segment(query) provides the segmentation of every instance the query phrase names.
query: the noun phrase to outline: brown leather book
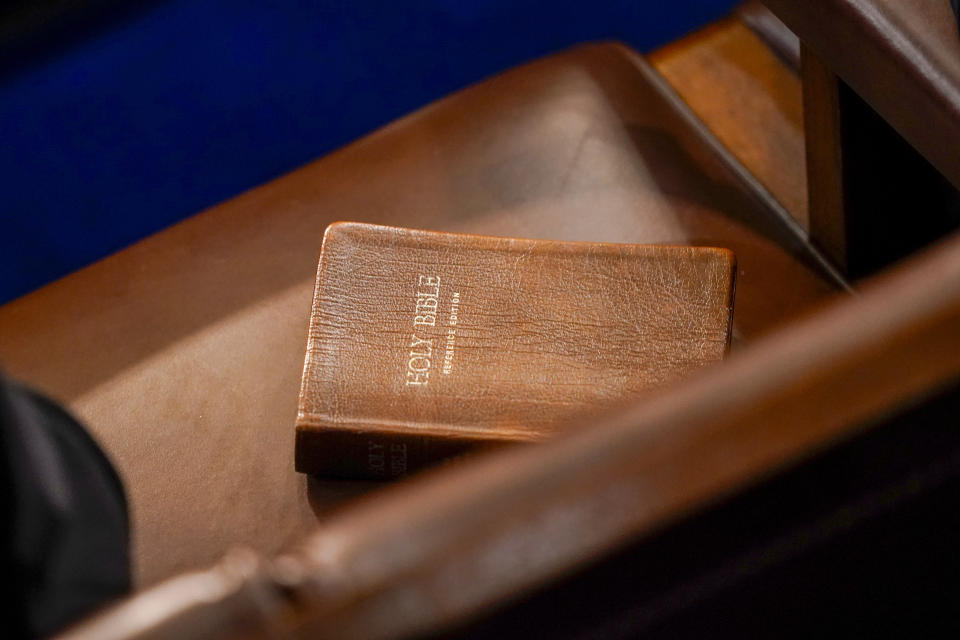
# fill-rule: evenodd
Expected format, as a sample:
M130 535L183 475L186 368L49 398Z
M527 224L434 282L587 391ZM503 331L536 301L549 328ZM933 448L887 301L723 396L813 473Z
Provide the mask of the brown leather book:
M327 228L323 240L298 407L295 462L297 471L331 477L390 479L478 447L541 440L550 437L563 422L628 400L722 358L729 347L735 261L731 251L715 248L548 241L433 232L357 223L336 223Z

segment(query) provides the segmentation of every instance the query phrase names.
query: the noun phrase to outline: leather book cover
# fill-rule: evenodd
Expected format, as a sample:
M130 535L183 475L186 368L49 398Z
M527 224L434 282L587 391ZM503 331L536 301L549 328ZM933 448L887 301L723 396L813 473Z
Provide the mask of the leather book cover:
M330 477L384 479L401 476L477 447L547 439L568 419L621 403L724 357L730 340L735 260L730 250L713 248L551 241L443 233L347 222L329 225L323 239L298 406L295 461L297 471Z

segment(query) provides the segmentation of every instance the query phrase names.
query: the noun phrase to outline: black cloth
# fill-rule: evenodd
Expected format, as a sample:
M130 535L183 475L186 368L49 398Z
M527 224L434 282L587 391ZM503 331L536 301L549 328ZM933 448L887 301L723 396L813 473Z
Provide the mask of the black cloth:
M36 637L49 635L130 590L129 535L127 508L121 481L105 455L77 421L51 401L0 376L0 476L4 489L2 496L4 578L10 587L4 606L4 620L0 624L4 637Z

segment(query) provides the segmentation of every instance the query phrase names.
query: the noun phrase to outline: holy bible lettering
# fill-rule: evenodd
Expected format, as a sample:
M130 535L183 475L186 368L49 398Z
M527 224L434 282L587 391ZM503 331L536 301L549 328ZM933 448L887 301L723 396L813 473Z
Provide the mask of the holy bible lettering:
M429 381L429 375L431 364L431 358L433 351L432 344L432 340L427 338L420 338L413 334L411 338L410 350L408 355L406 384L414 386L426 385Z
M573 418L593 413L671 382L724 356L729 345L735 268L733 255L726 249L548 241L433 232L355 223L339 223L329 226L323 238L298 408L295 463L298 471L330 477L387 479L397 477L474 449L549 438Z
M416 298L416 304L414 321L414 325L429 326L436 326L436 316L440 283L440 277L428 277L421 275L418 278L418 290Z
M415 329L419 327L435 327L440 285L440 277L419 275L413 323ZM431 338L421 338L414 332L411 337L409 356L407 363L406 385L419 386L428 384L433 352L433 342Z

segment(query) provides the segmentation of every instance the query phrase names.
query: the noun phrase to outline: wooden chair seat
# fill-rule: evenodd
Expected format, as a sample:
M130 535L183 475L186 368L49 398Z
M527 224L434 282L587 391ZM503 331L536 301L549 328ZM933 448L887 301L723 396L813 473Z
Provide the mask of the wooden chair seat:
M734 249L740 265L735 322L737 342L746 342L783 324L842 287L783 208L711 134L646 61L620 45L588 45L508 72L425 108L317 162L175 226L0 309L0 360L9 373L67 403L89 426L119 468L131 501L136 580L141 586L212 561L238 543L270 555L304 534L340 499L366 487L308 481L292 471L293 424L316 259L323 229L334 220L360 220L434 229L562 239L715 245Z

